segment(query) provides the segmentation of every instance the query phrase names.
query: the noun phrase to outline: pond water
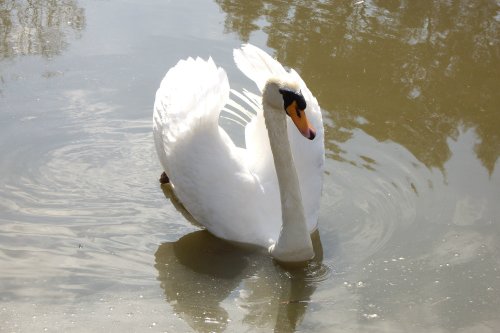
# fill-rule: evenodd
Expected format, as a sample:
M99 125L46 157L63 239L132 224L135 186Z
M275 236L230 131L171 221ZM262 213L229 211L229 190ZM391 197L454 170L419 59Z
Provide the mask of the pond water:
M68 331L157 332L361 332L496 332L500 324L500 9L499 1L275 1L194 1L4 0L0 6L0 332ZM154 151L151 124L154 94L164 73L180 59L190 56L213 57L227 72L234 88L256 88L235 68L231 50L246 42L254 43L300 73L322 106L325 121L327 157L319 230L314 236L317 257L304 268L284 269L267 256L223 242L196 227L168 191L157 183L161 170ZM241 133L235 127L231 132L238 141Z

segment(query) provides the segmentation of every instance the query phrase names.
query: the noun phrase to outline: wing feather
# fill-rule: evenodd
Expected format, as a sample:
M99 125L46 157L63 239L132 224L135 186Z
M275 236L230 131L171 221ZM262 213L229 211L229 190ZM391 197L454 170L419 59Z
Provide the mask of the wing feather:
M271 241L277 237L280 227L280 212L269 208L277 203L268 194L264 194L257 177L249 170L245 150L236 147L230 137L218 124L221 110L230 104L232 112L239 120L255 116L249 111L244 111L243 107L229 98L230 89L226 74L223 69L216 67L212 60L190 59L181 61L168 71L157 92L154 109L153 128L156 148L161 163L169 178L178 197L195 219L218 237L237 241L269 246Z
M233 52L234 59L237 66L245 75L256 83L261 93L267 81L271 76L282 76L287 74L286 71L281 64L274 59L268 54L262 50L250 44L245 44L239 49L235 49Z

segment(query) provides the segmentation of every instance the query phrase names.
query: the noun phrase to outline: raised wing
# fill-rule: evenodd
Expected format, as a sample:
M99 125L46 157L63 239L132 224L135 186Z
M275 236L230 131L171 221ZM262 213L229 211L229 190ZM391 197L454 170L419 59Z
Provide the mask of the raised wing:
M291 77L300 84L301 90L307 104L306 113L309 120L316 130L316 137L312 143L304 138L296 129L292 122L288 122L288 133L295 165L297 170L307 223L310 230L314 230L317 226L322 185L324 162L324 130L321 111L317 101L300 76L295 70L286 71L281 64L259 48L249 44L246 44L233 52L235 62L240 70L249 78L254 81L261 92L270 77ZM274 164L271 157L268 137L265 128L262 112L260 112L246 128L246 141L251 170L259 175L263 184L277 182Z

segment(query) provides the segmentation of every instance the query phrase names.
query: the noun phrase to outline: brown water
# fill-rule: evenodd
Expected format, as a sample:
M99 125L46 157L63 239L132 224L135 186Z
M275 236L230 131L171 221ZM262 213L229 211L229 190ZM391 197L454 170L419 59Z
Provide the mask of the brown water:
M238 332L361 332L496 332L500 326L500 3L493 1L200 1L188 1L3 0L0 9L0 332L68 331ZM152 105L156 88L166 71L182 57L211 55L227 71L234 88L253 87L234 67L231 50L247 40L267 50L284 64L298 70L320 102L326 123L327 162L319 234L314 235L317 257L305 268L285 269L275 264L268 256L222 242L191 224L166 187L163 191L157 181L161 171L154 152L151 130ZM236 140L241 140L241 131L230 129Z

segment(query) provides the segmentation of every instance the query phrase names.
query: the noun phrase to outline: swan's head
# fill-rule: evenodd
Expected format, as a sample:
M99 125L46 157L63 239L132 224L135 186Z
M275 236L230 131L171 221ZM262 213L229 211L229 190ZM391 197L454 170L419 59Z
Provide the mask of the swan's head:
M304 97L301 92L299 84L294 81L287 81L276 78L272 78L267 81L263 91L263 103L269 105L275 110L286 113L292 120L301 134L312 141L316 137L316 132L308 120L305 111L307 105Z

